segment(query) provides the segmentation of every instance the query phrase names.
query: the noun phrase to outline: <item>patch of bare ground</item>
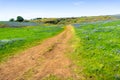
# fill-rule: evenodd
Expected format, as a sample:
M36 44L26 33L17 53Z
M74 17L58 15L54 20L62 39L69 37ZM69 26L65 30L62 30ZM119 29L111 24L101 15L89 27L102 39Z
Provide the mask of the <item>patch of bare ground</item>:
M10 60L0 65L0 80L33 80L40 80L52 74L53 75L60 77L62 79L67 79L69 77L75 78L77 79L75 74L72 71L73 66L74 66L72 62L65 56L65 53L68 52L69 46L67 42L72 38L72 26L70 25L68 25L64 31L58 35L52 38L50 38L45 41L41 44L37 46L31 48L21 53L20 55L12 57Z

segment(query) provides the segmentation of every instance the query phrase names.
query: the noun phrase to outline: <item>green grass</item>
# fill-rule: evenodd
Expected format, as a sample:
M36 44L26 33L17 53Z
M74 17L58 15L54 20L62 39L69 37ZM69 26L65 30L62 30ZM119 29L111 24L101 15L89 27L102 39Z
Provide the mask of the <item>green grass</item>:
M48 76L43 78L42 80L72 80L74 79L67 77L69 78L58 77L54 75L50 75L52 74L48 75Z
M120 80L120 22L119 20L117 21L111 21L88 23L80 24L80 26L79 27L75 27L75 38L72 40L74 41L73 43L74 51L70 56L73 60L76 65L83 69L83 71L81 72L78 68L76 72L80 75L81 74L79 73L84 73L86 80Z
M61 32L62 30L63 32L63 28L62 27L52 26L41 27L39 26L34 26L36 27L31 27L15 28L0 28L0 62L5 60L9 57L13 55L17 52L25 50L25 49L36 45L41 43L44 39L51 37Z

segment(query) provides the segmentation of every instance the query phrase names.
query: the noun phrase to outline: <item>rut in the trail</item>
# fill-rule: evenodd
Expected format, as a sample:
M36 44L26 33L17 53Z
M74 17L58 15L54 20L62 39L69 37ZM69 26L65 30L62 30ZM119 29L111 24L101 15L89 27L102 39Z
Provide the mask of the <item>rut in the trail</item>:
M15 79L22 80L26 80L25 78L27 77L24 77L30 74L28 74L31 69L32 73L29 77L29 80L40 80L45 77L51 74L60 77L65 78L69 77L73 77L76 75L72 74L72 73L71 69L72 65L71 61L66 57L64 53L66 53L68 51L69 47L67 44L67 43L72 37L72 26L68 25L66 28L63 32L56 36L45 41L41 44L32 48L29 49L25 51L18 56L16 56L12 58L7 62L1 65L0 66L0 80L17 80Z

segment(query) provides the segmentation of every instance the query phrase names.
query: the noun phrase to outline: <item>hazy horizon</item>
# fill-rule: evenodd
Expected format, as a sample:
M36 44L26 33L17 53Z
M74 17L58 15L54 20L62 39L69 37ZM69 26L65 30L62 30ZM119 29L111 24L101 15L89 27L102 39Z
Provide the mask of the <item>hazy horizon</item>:
M70 1L66 0L0 0L0 11L1 9L0 16L0 21L10 20L8 19L12 18L16 18L18 16L22 16L26 19L30 19L32 18L43 17L41 18L45 17L47 18L56 17L74 17L87 16L91 16L106 15L119 14L120 12L120 1L118 0L68 0Z

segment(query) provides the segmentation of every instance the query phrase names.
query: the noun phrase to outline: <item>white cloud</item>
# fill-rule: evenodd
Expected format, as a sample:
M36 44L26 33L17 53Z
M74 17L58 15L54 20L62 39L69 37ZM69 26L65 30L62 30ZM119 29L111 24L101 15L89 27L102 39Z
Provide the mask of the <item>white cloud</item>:
M73 5L78 6L84 3L83 1L78 1L80 2L74 2Z

